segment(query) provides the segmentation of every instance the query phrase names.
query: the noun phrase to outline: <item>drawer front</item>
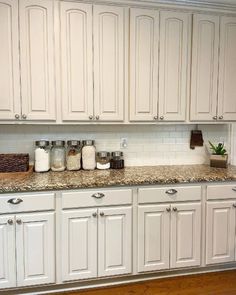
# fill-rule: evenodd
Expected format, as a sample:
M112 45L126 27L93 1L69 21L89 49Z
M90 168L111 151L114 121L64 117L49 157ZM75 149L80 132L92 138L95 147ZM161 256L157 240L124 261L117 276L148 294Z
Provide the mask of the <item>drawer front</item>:
M66 192L62 193L62 207L63 209L70 208L80 208L84 207L103 206L112 205L131 204L132 202L132 191L131 189L109 190L101 189L103 190L97 189L99 190L80 191Z
M236 198L236 182L235 184L225 185L216 185L208 186L207 189L207 198L208 200L221 199L225 199Z
M54 210L55 208L55 197L54 193L36 193L32 194L18 194L0 195L0 214L7 213L25 212L30 211L39 211Z
M172 186L174 187L152 188L140 188L138 191L138 202L142 204L143 203L158 203L166 202L187 201L196 201L201 200L201 186L179 187Z

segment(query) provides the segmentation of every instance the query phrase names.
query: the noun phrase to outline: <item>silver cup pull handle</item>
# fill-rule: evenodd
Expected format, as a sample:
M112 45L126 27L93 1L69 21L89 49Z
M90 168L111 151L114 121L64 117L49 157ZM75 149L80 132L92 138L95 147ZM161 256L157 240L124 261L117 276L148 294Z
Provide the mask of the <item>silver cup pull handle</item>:
M100 199L106 196L104 195L106 194L100 193L96 193L92 195L93 198Z
M233 187L232 190L236 192L236 187Z
M170 189L168 190L164 193L171 195L173 195L177 193L177 190L173 189Z
M14 205L21 204L19 203L23 202L23 200L19 198L11 198L13 199L9 199L8 202L9 203Z

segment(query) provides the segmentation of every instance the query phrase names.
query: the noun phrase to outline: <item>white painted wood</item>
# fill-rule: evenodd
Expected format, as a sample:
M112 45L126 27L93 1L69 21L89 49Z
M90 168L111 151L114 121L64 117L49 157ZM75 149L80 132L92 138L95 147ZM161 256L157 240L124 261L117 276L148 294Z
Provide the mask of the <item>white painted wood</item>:
M63 1L60 2L61 46L61 76L62 98L62 117L63 121L68 121L72 120L77 121L89 121L89 116L93 116L93 73L92 62L93 58L92 47L92 5L73 2L67 2Z
M97 208L91 209L84 209L69 211L62 211L62 251L61 255L62 259L62 280L65 281L93 278L97 276L97 217L93 217L93 213L97 214Z
M12 215L3 215L5 216L0 216L0 289L3 288L8 288L15 287L16 285L16 275L15 262L16 264L15 257L15 233L14 216ZM12 220L13 224L12 225L8 224L8 220Z
M55 208L55 194L53 193L36 193L24 194L18 193L20 194L5 194L1 195L0 200L0 214L8 213L25 212L33 211L54 210ZM12 204L7 201L11 200L12 199L20 199L22 202L18 204Z
M98 206L117 205L127 205L132 203L132 189L107 189L103 188L105 189L87 190L76 191L62 192L62 208L65 209L73 208L90 207ZM103 194L101 198L95 198L100 196L99 194Z
M187 66L189 61L188 50L190 43L188 30L191 25L190 14L180 12L160 11L160 57L159 80L159 118L163 118L164 121L184 121L186 118L187 90L187 84L188 80L187 71Z
M22 114L27 116L27 120L55 120L55 90L54 47L54 28L53 1L45 0L21 0L19 5L20 29L20 41L21 75L22 105Z
M232 199L232 198L236 199L236 184L221 184L219 185L215 185L207 186L207 200L228 199Z
M236 121L236 101L235 97L236 89L236 36L236 17L222 17L220 23L220 46L219 69L219 79L218 102L218 111L219 119L223 116L223 120Z
M160 203L166 202L187 201L196 201L201 200L201 186L188 186L176 187L174 186L172 187L146 188L139 188L138 191L138 202L139 204L146 203ZM176 193L172 193L175 192L176 190Z
M212 121L213 117L217 115L217 99L218 77L218 67L219 57L218 53L219 49L219 18L218 16L202 14L197 14L193 16L192 56L191 83L191 94L190 115L190 119L194 121Z
M127 274L132 272L132 268L131 264L132 260L132 207L110 207L108 208L99 208L98 212L99 214L98 233L99 231L98 244L98 273L99 277L115 275ZM101 215L104 213L104 216Z
M55 283L55 225L54 227L55 212L44 213L29 213L16 215L16 250L17 264L17 286L29 286L33 285ZM17 221L22 221L19 225Z
M131 8L130 11L130 111L130 121L153 121L157 115L158 93L158 53L159 31L159 11L147 9Z
M124 38L125 16L125 8L123 7L114 6L94 5L93 12L94 55L94 116L100 121L124 121L124 58L125 45Z
M201 250L201 206L200 202L198 203L174 204L170 206L172 210L171 217L171 257L170 264L171 268L175 268L195 266L200 266ZM175 207L178 211L174 211Z
M235 259L235 208L233 207L234 201L216 201L214 202L207 202L206 223L206 264L224 263L234 261Z
M21 111L20 96L20 87L19 64L19 57L18 44L19 40L18 29L18 1L4 0L0 0L0 38L1 42L0 51L0 106L0 120L15 120L15 115L20 115Z
M146 205L138 206L138 272L151 271L165 269L169 269L169 262L170 240L170 214L172 213L166 211L167 208L171 208L169 204L164 204L160 205Z

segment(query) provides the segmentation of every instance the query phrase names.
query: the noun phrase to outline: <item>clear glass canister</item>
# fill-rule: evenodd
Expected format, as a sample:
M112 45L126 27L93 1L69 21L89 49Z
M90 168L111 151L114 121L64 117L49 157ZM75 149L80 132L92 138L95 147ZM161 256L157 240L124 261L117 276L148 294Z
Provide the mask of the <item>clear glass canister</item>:
M85 140L83 141L82 156L82 165L84 170L94 170L96 167L96 154L95 141L93 140Z
M36 172L45 172L49 171L50 167L50 152L49 141L45 140L40 140L35 142L35 152L34 150L35 156L35 164L34 168Z
M123 152L119 151L114 151L116 152L112 152L112 156L111 160L110 165L112 169L120 169L124 168L124 165Z
M105 169L109 169L110 167L110 153L105 151L99 151L101 152L97 152L96 161L96 165L97 169L103 170Z
M70 140L68 141L67 142L67 147L66 162L66 166L67 170L73 171L81 169L81 152L80 141L76 140Z
M51 158L51 170L54 171L64 171L66 167L65 166L65 153L66 155L65 148L65 141L61 140L55 140L57 141L52 141Z

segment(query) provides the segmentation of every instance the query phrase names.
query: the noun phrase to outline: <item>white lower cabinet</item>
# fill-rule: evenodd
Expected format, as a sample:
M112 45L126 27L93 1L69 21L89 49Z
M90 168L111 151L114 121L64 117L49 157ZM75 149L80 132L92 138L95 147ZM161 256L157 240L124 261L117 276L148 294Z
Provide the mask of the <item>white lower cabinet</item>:
M140 205L138 209L138 272L151 271L172 268L177 268L200 265L201 233L201 206L200 202L192 203L159 204L149 205Z

